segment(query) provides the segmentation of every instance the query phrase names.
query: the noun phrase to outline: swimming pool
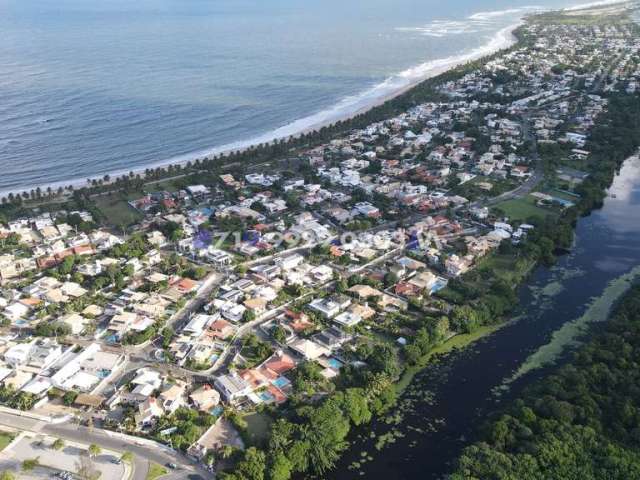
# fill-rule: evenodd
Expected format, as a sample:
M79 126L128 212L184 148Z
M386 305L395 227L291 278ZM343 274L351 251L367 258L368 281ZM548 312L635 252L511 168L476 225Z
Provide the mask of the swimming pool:
M264 392L259 393L259 397L265 402L274 402L275 400L275 396L269 392L268 391L264 391Z
M441 290L447 286L448 282L446 279L439 277L436 281L434 285L432 287L429 294L433 294Z
M330 367L336 370L339 370L343 365L343 363L338 360L334 358L330 358L327 363Z
M281 389L284 388L290 384L290 381L285 377L281 376L271 382L273 385Z
M224 410L222 406L217 406L210 410L210 414L214 416L220 416Z

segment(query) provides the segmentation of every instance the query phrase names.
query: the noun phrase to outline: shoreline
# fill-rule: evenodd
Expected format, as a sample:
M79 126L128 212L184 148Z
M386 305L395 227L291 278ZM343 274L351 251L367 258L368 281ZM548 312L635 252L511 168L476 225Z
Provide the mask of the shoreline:
M99 174L80 177L48 183L31 185L14 189L0 190L0 196L5 197L11 194L16 196L39 188L44 194L50 187L55 196L59 188L64 189L63 198L68 194L67 187L80 188L87 186L87 180L101 180L108 175L111 180L104 185L112 184L116 178L132 173L141 176L145 181L145 169L165 168L171 165L184 165L197 159L201 159L216 155L225 155L238 151L243 152L256 145L299 136L334 124L340 121L349 120L401 95L423 82L468 63L493 55L516 44L515 30L524 23L524 15L517 22L499 30L486 43L469 51L443 58L426 61L388 77L382 82L369 87L358 93L338 100L334 105L248 139L228 143L218 146L177 155L138 167L109 171ZM585 9L629 4L629 0L597 0L587 3L566 7L560 10L576 12Z
M184 165L195 160L217 155L226 155L232 152L247 150L256 145L299 136L339 122L349 120L405 93L424 81L461 66L469 62L478 60L509 48L518 42L513 32L524 23L522 19L516 23L500 29L488 42L467 52L439 59L431 60L409 68L357 94L343 98L329 108L311 114L252 138L175 156L139 167L111 171L100 174L49 183L27 186L16 189L0 190L0 196L17 195L40 187L44 194L49 187L55 193L61 187L66 190L69 185L78 188L87 187L87 180L102 180L106 174L112 179L104 184L114 183L115 178L131 173L145 178L144 172L148 169L164 168L170 165Z

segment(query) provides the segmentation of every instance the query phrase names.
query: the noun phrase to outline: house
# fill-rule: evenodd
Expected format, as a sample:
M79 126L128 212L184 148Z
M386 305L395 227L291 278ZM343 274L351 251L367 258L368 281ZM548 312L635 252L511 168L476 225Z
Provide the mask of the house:
M347 310L349 312L359 316L362 320L366 320L375 316L376 312L375 310L367 305L361 305L356 303L351 305Z
M353 327L362 321L361 317L355 313L346 311L337 315L333 320L337 324L347 327Z
M263 314L266 310L266 306L268 302L263 298L252 298L245 301L244 305L246 309L252 312L257 316Z
M21 302L16 302L8 305L3 311L3 315L10 320L15 322L17 320L24 318L29 314L30 307Z
M183 328L182 333L196 337L201 335L208 324L212 323L216 318L216 316L201 314L195 314L190 320L187 325Z
M37 368L41 370L46 368L58 359L62 354L62 349L55 339L35 339L28 343L16 344L5 351L4 358L6 363L13 366L24 365Z
M103 381L107 381L115 373L122 364L124 357L119 354L102 350L100 344L94 343L77 352L73 349L67 350L59 360L49 368L55 372L51 377L51 381L54 386L65 391L73 390L83 392L90 392Z
M309 308L320 313L326 318L333 318L342 310L348 307L351 303L351 299L344 295L336 295L334 296L312 300L308 305Z
M209 385L204 385L189 395L189 398L196 409L208 413L220 403L220 393Z
M227 321L223 319L218 319L211 324L208 329L207 333L214 338L222 340L227 339L235 333L236 329L232 324Z
M233 403L239 399L248 395L252 390L250 385L236 373L234 372L228 374L219 376L215 380L214 384L225 400L229 403Z
M408 283L415 286L420 290L425 291L430 291L437 281L437 276L429 271L423 271L411 278Z
M385 311L400 311L407 310L408 306L407 302L392 295L384 294L377 303L377 306Z
M330 350L313 341L306 339L299 338L293 342L288 345L293 351L297 353L303 357L307 360L315 360L320 357L324 355L328 355L331 353Z
M209 194L210 192L208 188L203 185L192 185L186 187L187 192L193 197L196 198L201 198ZM229 175L229 177L234 178Z
M165 412L172 413L180 407L186 404L184 397L186 386L183 382L178 382L171 385L167 388L161 391L160 395L158 396L158 400Z
M70 313L60 317L58 321L67 324L71 329L72 334L79 335L84 330L86 326L90 321L78 313Z
M355 285L348 289L348 292L355 294L359 299L367 299L373 297L377 297L382 296L382 292L368 285L364 285L360 284L361 285Z
M159 400L153 397L148 397L138 405L138 412L134 416L137 428L142 429L151 426L155 420L163 416L164 415L164 411Z
M312 269L310 272L311 275L314 280L319 283L325 283L330 281L333 277L333 272L332 268L327 265L321 265Z
M368 202L360 202L356 204L355 203L352 213L355 216L359 215L364 216L370 218L378 218L382 215L379 209Z
M157 247L161 247L165 246L168 242L165 236L159 231L153 231L148 233L147 234L147 240L150 244L155 246Z
M322 331L312 337L314 342L326 349L329 353L337 349L342 347L345 343L351 341L353 336L334 326ZM325 353L325 357L330 354Z
M469 270L471 263L468 258L461 258L456 255L451 255L445 262L445 267L448 274L454 277L457 277L463 274Z
M294 268L300 265L304 261L304 257L299 254L295 254L283 257L280 257L275 260L276 265L280 267L283 270L289 270Z
M32 347L32 342L27 343L22 343L16 344L10 347L5 351L4 355L4 359L6 363L12 366L16 366L26 364L30 354Z
M133 397L139 400L143 400L150 396L163 385L161 375L158 371L148 368L143 368L138 370L137 371L137 376L130 382L134 387L131 393Z
M296 333L301 333L316 326L311 322L306 314L302 312L295 312L291 310L285 310L285 316L288 320L288 324L291 329Z
M246 308L242 305L236 303L230 302L224 302L219 308L221 315L228 320L234 323L239 323L243 318Z

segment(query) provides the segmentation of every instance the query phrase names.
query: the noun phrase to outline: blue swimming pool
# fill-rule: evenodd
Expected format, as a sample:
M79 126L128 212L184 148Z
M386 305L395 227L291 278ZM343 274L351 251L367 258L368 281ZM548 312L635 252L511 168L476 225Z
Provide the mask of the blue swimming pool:
M224 410L222 406L217 406L210 410L211 415L216 416L216 417L221 415L222 414Z
M431 295L441 290L447 286L448 282L446 279L442 278L438 278L435 283L432 287L430 291Z
M269 392L268 391L264 391L259 394L259 397L265 402L271 402L275 401L275 396Z
M271 382L273 385L279 388L284 388L290 384L290 381L285 377L281 376Z
M339 370L343 365L343 363L338 360L334 358L330 358L328 361L329 366L334 369L337 370Z

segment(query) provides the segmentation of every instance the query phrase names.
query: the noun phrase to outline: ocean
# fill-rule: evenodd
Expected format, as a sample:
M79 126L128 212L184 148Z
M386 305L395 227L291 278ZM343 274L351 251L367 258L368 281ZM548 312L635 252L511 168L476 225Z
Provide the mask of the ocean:
M576 5L580 1L482 0L267 0L0 0L0 192L25 190L36 186L77 184L101 175L135 171L293 134L312 126L342 118L377 102L457 60L489 52L504 41L507 29L530 11Z

